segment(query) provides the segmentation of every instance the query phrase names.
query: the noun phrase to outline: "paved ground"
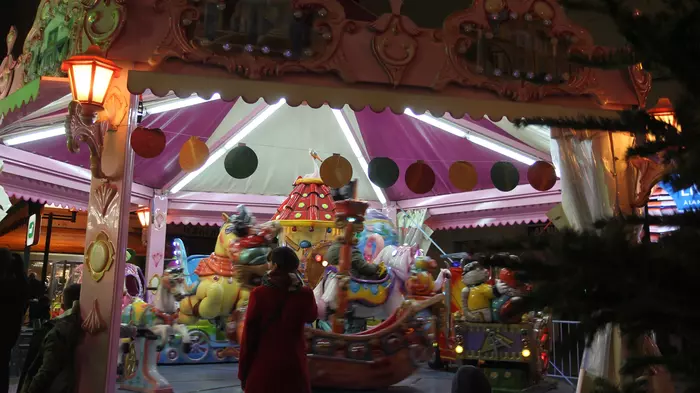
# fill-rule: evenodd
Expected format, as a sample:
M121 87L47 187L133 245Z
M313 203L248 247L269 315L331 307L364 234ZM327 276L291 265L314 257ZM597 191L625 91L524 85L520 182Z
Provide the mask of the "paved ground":
M170 382L173 386L175 393L242 393L237 375L237 364L225 364L223 365L202 365L164 366L160 367L161 372ZM431 370L427 368L420 370L409 378L396 385L381 391L376 391L373 393L449 393L451 389L452 373ZM544 384L533 389L529 389L526 393L574 393L574 389L562 381L551 380ZM315 390L314 393L345 393L348 391L338 390ZM9 393L15 393L17 378L12 378ZM116 390L120 393L127 392L122 390Z
M205 392L218 393L241 393L240 384L237 378L237 364L232 364L220 365L170 366L160 367L161 372L170 382L173 386L175 393L201 393ZM400 383L389 388L375 393L450 393L453 373L436 371L425 368ZM560 382L557 386L551 383L549 389L536 389L542 392L549 390L549 393L573 393L573 389ZM315 390L314 393L341 393L346 392L339 390L329 391L325 390ZM121 393L126 391L117 390Z

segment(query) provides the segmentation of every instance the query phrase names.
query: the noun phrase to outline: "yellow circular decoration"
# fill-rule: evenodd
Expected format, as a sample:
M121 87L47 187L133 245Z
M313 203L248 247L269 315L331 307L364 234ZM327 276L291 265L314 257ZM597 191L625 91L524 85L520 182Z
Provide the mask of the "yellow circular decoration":
M114 261L115 253L115 248L107 233L103 231L101 231L90 244L86 250L85 259L85 263L93 279L99 282L103 276L111 267Z
M331 219L332 216L329 214L325 214L324 218L325 217L327 219Z
M305 207L305 203L301 202L302 203L299 203L298 207L301 208Z
M505 4L503 0L487 0L485 3L485 8L488 13L494 14L499 12L502 11L505 6Z
M338 154L334 154L330 157L326 158L321 165L320 170L320 176L325 184L332 188L340 188L348 184L352 180L353 170L351 164L347 159Z
M308 194L307 193L303 193L302 196L303 197L308 197Z
M323 204L320 206L324 209L327 209L328 207L328 205L327 204Z
M301 213L296 213L295 216L295 218L300 218L301 217Z
M321 198L325 198L325 194L322 193L318 196Z

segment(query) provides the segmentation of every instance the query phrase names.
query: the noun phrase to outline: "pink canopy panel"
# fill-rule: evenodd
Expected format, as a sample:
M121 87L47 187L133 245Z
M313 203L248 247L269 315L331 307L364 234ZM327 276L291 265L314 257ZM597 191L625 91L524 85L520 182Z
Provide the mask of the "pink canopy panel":
M316 109L303 105L295 108L283 105L240 140L258 154L259 164L255 173L248 179L238 180L231 178L224 169L224 154L195 177L182 191L280 196L287 195L296 177L313 172L314 167L307 150L314 149L324 158L336 153L346 156L353 166L354 177L358 179L361 199L378 200L351 145L353 137L367 162L376 157L389 157L397 163L400 169L400 177L396 184L384 191L387 200L398 201L422 197L446 195L461 192L451 184L448 173L451 163L462 160L469 162L477 169L478 181L474 191L494 188L490 176L491 167L498 161L511 162L519 171L521 184L527 183L527 165L407 115L397 115L389 111L376 113L368 109L359 112L343 111L353 136L345 132L338 121L338 112L326 106ZM141 126L162 129L166 136L166 148L157 158L147 159L135 156L134 179L136 183L156 189L171 187L183 177L178 161L179 152L184 142L193 136L207 142L212 152L235 136L269 106L262 101L250 104L240 100L233 102L214 100L195 105L145 116ZM85 168L89 168L89 153L86 147L75 155L65 148L65 137L58 136L14 146L19 149ZM407 167L419 159L430 165L436 175L436 184L428 194L415 194L405 186L404 175ZM485 131L498 139L507 146L511 144L517 149L526 146L487 119L474 120L468 118L459 120L462 127Z

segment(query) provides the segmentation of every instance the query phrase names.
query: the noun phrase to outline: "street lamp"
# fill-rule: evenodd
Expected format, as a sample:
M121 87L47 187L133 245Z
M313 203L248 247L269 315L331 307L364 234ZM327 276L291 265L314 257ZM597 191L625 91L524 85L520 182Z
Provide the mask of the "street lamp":
M62 70L68 74L73 99L81 104L82 114L85 118L90 118L94 121L95 113L103 109L106 96L110 86L114 78L118 77L121 68L111 61L103 57L100 48L92 44L84 54L76 55L66 60L62 64Z
M146 208L143 208L136 211L140 223L143 229L148 228L151 222L150 215L150 209Z
M142 228L142 233L141 240L143 245L147 247L148 241L148 230L151 223L151 217L149 208L142 208L138 210L137 209L136 213Z
M677 122L674 109L671 102L668 98L660 98L654 107L649 109L647 112L656 119L665 123L674 126L680 133L681 129Z

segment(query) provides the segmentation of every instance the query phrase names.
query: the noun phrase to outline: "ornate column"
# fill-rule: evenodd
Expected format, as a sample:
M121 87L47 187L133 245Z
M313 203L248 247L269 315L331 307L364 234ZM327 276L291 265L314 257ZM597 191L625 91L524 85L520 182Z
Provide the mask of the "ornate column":
M126 87L127 71L113 81L104 103L104 110L99 112L95 123L89 109L75 101L70 104L66 127L69 151L76 152L85 145L90 150L92 175L86 232L85 264L80 303L84 340L78 348L77 367L78 393L115 392L121 304L124 281L133 167L133 154L129 142L131 132L136 125L135 110L137 98L129 93Z
M159 195L155 195L152 200L150 209L151 213L151 222L148 228L148 233L147 256L145 274L148 286L152 287L162 275L164 268L166 233L166 222L168 206L168 200L166 196ZM147 296L146 300L150 302L153 295L152 291L146 291Z

